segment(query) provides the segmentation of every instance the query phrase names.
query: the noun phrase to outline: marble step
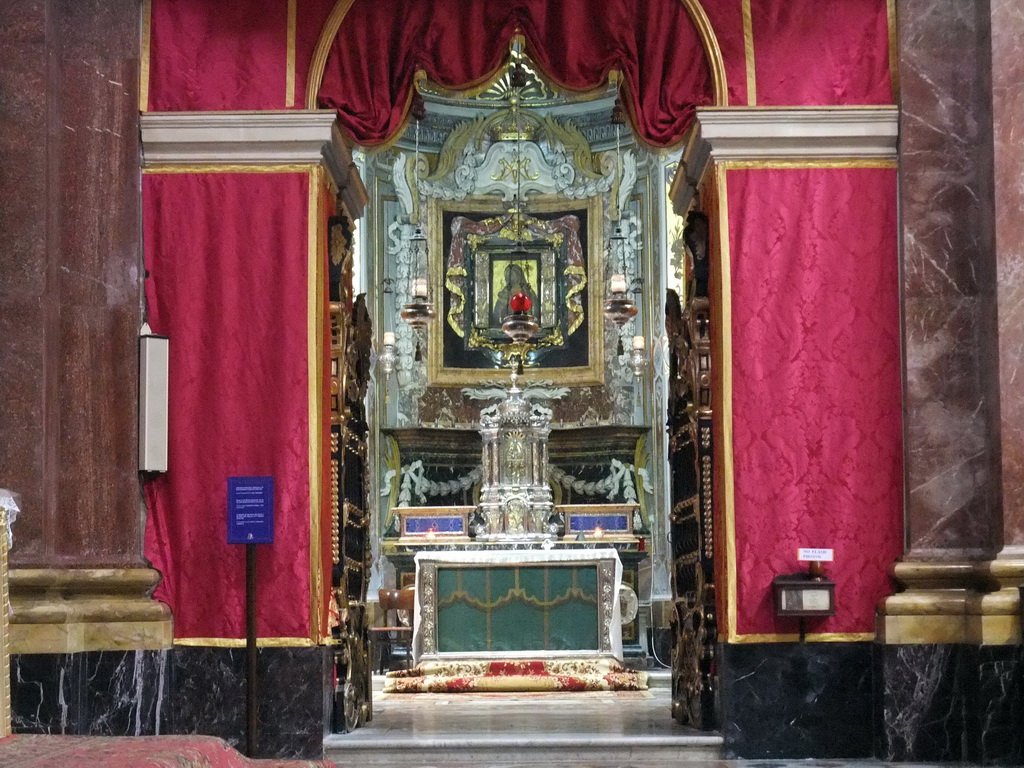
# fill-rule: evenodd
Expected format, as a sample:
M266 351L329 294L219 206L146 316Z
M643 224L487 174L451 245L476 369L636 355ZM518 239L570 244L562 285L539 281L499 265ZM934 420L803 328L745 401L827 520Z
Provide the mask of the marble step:
M392 738L354 739L342 733L325 738L325 756L342 768L349 766L392 766L396 768L451 767L473 766L477 768L510 768L522 766L590 766L594 768L663 764L698 763L705 764L722 759L722 736L715 734L700 734L676 736L607 736L596 734L576 736L556 736L529 734L460 738L451 734L440 738Z

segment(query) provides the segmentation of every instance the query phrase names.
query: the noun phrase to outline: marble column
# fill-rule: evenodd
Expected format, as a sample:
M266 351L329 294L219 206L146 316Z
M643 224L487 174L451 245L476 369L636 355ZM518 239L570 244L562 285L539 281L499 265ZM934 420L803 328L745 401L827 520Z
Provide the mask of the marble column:
M0 58L4 107L0 154L5 180L0 202L0 227L6 242L0 253L0 389L4 394L4 408L0 410L0 485L22 493L23 510L17 522L11 558L13 568L135 568L143 566L136 453L137 343L141 298L138 131L139 0L15 2L0 6Z
M0 383L5 405L0 411L0 485L21 493L22 503L11 554L12 650L17 654L161 648L170 642L170 613L166 607L147 598L159 575L147 568L142 551L143 520L136 455L137 339L141 313L138 79L140 0L16 0L0 5L0 87L4 104L0 152L5 187L0 198L0 227L6 243L0 254Z
M898 5L900 88L900 201L902 222L904 339L906 362L905 411L908 554L926 559L972 559L995 555L999 548L998 349L995 304L995 263L993 258L991 112L989 82L987 3L964 3L957 0L906 0Z
M1003 553L1019 557L1024 556L1024 183L1024 146L1021 141L1020 125L1024 112L1024 7L1018 0L991 0L992 57L992 95L995 184L995 245L998 315L1000 431L1001 451L1001 497L1003 513Z
M903 760L959 760L1019 764L1024 751L1018 720L1022 699L1020 584L1024 581L1024 399L1015 380L1024 343L1024 253L1022 225L1024 153L1014 139L1015 124L1024 118L1019 48L1024 30L1024 11L1015 0L902 0L898 6L901 95L900 187L903 231L907 521L907 554L892 570L901 590L886 600L879 621L879 757Z

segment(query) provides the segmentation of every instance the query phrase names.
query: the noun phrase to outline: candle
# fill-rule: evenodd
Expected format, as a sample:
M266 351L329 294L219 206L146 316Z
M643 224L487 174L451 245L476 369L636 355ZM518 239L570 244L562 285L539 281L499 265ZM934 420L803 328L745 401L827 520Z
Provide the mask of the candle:
M645 337L638 335L633 337L632 344L632 348L635 350L643 350L645 347Z
M599 524L595 526L592 534L594 538L603 538L603 530Z
M396 337L394 332L385 332L383 335L383 344L386 346L394 346L396 341Z
M616 274L611 276L610 285L610 289L612 293L625 293L626 289L626 283L624 275Z
M416 278L413 282L412 293L413 297L420 298L425 298L427 295L427 280L424 278Z

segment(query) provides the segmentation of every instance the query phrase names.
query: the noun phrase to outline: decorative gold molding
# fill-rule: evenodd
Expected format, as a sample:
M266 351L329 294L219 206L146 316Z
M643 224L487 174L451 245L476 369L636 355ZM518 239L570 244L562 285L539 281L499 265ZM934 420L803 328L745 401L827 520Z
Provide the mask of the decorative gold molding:
M139 78L139 112L148 112L150 69L151 43L151 32L152 0L143 0L141 11L140 71Z
M889 59L889 66L893 100L895 104L899 104L900 88L900 75L899 68L897 15L896 0L887 0L888 55Z
M557 383L572 381L574 386L603 386L605 371L604 346L604 330L602 312L604 285L602 270L604 247L602 228L601 197L597 196L578 201L559 199L552 196L538 196L530 201L530 212L556 212L585 207L587 211L587 288L588 292L587 311L590 322L588 342L589 365L569 368L527 368L524 373L524 380L549 379ZM431 291L439 308L445 280L444 267L447 256L443 248L443 219L445 211L456 211L460 213L492 213L497 216L506 215L505 210L495 204L494 198L471 198L463 201L428 201L428 230L431 235L428 251ZM444 313L439 311L428 327L427 366L428 386L437 387L467 386L504 378L503 371L492 369L445 369L441 342L445 320Z
M322 638L320 611L323 589L323 570L321 544L321 523L323 498L322 487L322 464L325 435L323 413L323 394L326 373L322 365L325 344L324 329L325 296L322 276L326 257L323 249L324 238L321 232L321 202L322 170L317 165L309 177L307 258L308 264L307 318L309 410L309 429L310 531L309 535L310 591L309 629L311 642L316 645Z
M718 362L721 404L721 475L724 512L724 549L726 581L726 640L731 641L738 636L737 625L737 548L735 522L735 501L733 439L731 281L731 264L729 218L726 173L725 168L716 168L714 178L717 196L719 230L718 245L718 306L719 320L717 324L721 341L721 356Z
M171 613L168 606L150 598L149 594L159 581L159 574L151 569L15 569L10 571L11 605L12 610L11 647L13 653L66 653L95 650L159 649L169 647L172 637Z
M1022 643L1021 622L1020 585L1024 583L1024 560L1010 558L982 561L952 561L948 562L912 561L896 563L890 571L904 590L884 599L880 607L878 622L878 641L889 644L959 643L990 645L1013 645Z
M742 9L747 88L747 106L753 106L757 105L756 86L756 73L752 16L751 0L742 0Z
M770 633L768 634L749 634L737 635L728 639L727 642L731 644L780 643L791 643L800 642L800 635L796 633ZM807 642L856 642L873 641L876 633L807 633L803 639Z
M287 43L285 108L291 108L295 106L296 66L296 20L297 0L288 0L287 17Z
M682 0L684 7L690 16L700 36L711 71L715 105L721 107L728 106L728 87L723 55L712 25L706 13L699 0Z
M355 0L337 0L320 32L311 60L307 78L307 85L305 97L305 109L316 109L318 94L323 78L325 68L331 47L343 20L353 4Z
M724 160L719 162L718 166L727 170L778 170L801 169L845 169L870 168L897 169L897 163L896 159L880 158L821 158L819 159L776 159L754 160Z
M142 169L143 175L149 175L185 173L192 174L215 173L293 173L297 172L310 173L321 167L319 165L307 164L286 164L272 165L236 164L169 164L148 166Z

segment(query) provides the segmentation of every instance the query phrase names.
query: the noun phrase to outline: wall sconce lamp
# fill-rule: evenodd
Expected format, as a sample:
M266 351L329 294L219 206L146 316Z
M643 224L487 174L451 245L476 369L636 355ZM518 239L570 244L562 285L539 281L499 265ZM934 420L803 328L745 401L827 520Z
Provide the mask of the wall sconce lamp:
M168 466L169 338L152 332L148 323L144 323L139 336L139 377L138 450L139 472L167 472Z
M642 378L647 366L648 357L645 345L645 337L638 335L633 337L629 360L629 364L636 378Z
M395 350L396 340L395 333L388 331L383 334L381 353L377 357L377 365L382 374L385 379L389 377L393 371L397 358Z

